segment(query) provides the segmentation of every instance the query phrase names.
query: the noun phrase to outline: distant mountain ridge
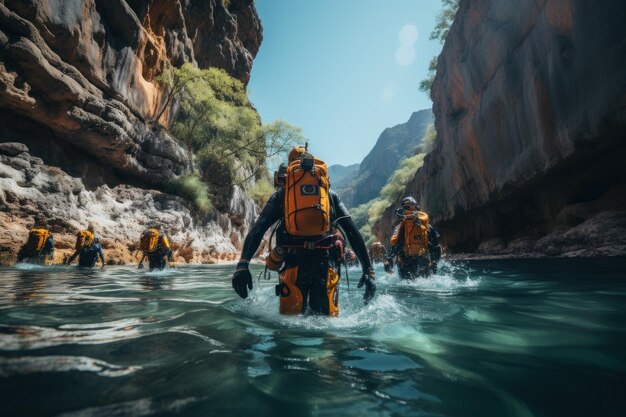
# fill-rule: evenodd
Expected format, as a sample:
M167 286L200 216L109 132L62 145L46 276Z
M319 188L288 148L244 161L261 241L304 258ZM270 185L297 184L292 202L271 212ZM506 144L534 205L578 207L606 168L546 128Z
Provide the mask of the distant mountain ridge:
M347 166L339 164L332 165L328 167L328 171L331 183L335 187L339 186L344 183L344 179L348 178L348 179L352 178L358 174L360 163L349 165Z
M389 178L404 158L414 155L416 149L421 143L427 128L433 121L432 109L424 109L413 113L407 122L385 129L380 135L375 145L361 163L358 171L344 176L342 180L333 182L335 189L347 207L354 207L377 197Z

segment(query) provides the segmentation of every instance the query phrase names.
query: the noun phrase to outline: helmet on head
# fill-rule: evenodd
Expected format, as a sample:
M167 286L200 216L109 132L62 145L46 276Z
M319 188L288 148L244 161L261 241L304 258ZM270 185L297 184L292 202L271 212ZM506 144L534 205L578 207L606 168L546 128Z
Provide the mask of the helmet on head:
M413 197L409 196L408 196L404 198L403 197L401 204L402 208L405 209L413 209L418 207L418 205L416 201Z
M274 187L276 188L280 188L285 186L286 184L286 174L287 168L286 164L282 163L278 166L278 170L274 172Z
M94 233L94 225L91 223L89 223L87 229L89 232Z
M298 159L305 153L306 153L306 148L303 146L295 146L290 152L288 158L288 162L290 163Z

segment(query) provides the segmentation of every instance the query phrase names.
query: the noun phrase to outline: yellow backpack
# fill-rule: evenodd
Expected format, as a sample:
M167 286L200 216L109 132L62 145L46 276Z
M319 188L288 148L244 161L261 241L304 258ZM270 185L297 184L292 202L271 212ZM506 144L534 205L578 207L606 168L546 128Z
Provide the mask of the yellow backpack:
M426 213L419 211L412 212L414 213L406 215L402 221L402 225L404 233L403 246L403 251L405 255L411 257L424 256L428 253L429 233L428 235L429 225L429 218Z
M139 250L145 254L153 252L156 248L159 240L159 231L156 229L147 229L142 233L140 240Z
M91 246L93 242L95 237L93 233L87 230L81 230L77 233L76 237L75 250L79 250L83 248Z
M301 158L292 162L287 169L284 199L284 223L286 231L292 236L309 237L320 236L330 231L331 223L331 205L329 191L330 186L326 164L322 161L305 152Z
M31 250L38 254L41 252L44 247L45 243L50 235L50 233L47 229L41 228L33 228L30 233L28 240L26 244L26 247Z

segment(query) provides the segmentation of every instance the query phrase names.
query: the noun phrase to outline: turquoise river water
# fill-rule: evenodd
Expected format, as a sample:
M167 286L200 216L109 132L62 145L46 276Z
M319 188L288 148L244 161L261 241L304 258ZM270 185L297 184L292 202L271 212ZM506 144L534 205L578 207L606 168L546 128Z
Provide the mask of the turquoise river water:
M240 300L229 286L233 265L182 267L157 273L140 272L128 266L89 271L76 268L23 266L0 269L0 416L277 416L626 416L626 259L479 261L463 263L444 263L437 276L405 283L378 270L378 295L374 302L364 308L357 285L358 271L353 269L350 293L343 279L340 318L279 316L273 281L261 281L247 300Z

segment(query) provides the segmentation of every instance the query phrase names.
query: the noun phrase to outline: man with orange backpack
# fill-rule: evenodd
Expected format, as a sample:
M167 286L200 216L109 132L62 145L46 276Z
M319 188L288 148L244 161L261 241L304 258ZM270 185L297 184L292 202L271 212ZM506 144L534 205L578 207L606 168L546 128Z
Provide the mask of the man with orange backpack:
M338 251L344 253L338 234L338 227L342 230L360 261L363 273L358 288L365 286L364 300L367 304L374 296L376 288L374 283L375 275L363 239L339 197L330 188L326 164L308 153L306 147L296 147L289 153L289 164L285 173L274 181L278 189L270 198L244 241L242 255L232 279L232 286L240 297L247 298L248 290L252 290L252 277L248 267L267 230L277 222L276 235L277 248L270 253L271 261L279 271L279 283L276 287L276 293L280 298L280 313L289 315L310 313L320 315L337 316L339 312L338 299L338 284L340 275Z
M146 229L142 234L140 238L139 249L142 253L138 266L138 269L142 269L144 259L148 258L149 264L149 268L151 271L156 269L163 270L167 265L167 261L171 262L173 261L173 257L168 238L160 229L158 226L153 226Z
M436 273L437 263L441 256L441 247L439 243L439 235L429 222L429 218L427 214L421 211L419 206L414 198L409 196L402 200L402 207L397 210L396 214L401 220L394 230L390 241L392 248L390 258L397 257L398 271L401 278L406 279L412 279L418 276L426 276L432 273Z
M46 259L51 260L53 259L54 251L54 242L52 234L43 220L37 220L31 230L27 241L20 249L17 256L17 262L24 262L38 264L44 264Z
M77 234L75 246L75 251L69 258L65 264L70 265L77 256L79 258L78 263L79 267L86 267L91 268L95 266L99 258L103 269L105 265L105 261L103 251L99 239L95 237L93 224L89 224L87 230L80 230Z

